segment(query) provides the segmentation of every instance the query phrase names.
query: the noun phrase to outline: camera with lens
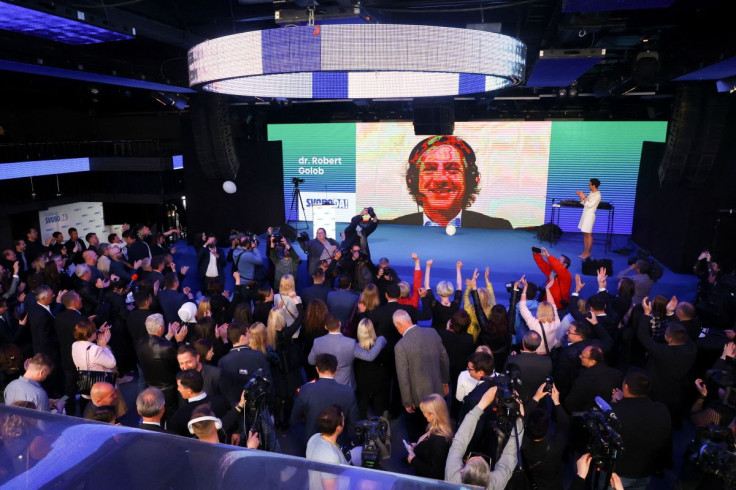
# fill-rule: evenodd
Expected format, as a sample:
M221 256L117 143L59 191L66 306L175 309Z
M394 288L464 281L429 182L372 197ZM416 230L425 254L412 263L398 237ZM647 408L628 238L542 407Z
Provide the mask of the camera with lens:
M583 426L588 434L587 452L589 452L592 458L592 464L597 468L604 468L608 470L613 468L618 454L624 451L624 444L622 436L620 434L620 427L615 415L610 409L604 410L596 405L589 410L580 414L576 413L572 415L582 417ZM596 403L600 399L596 396Z
M543 290L543 287L541 287L532 282L527 281L527 300L534 300L539 292ZM515 282L510 282L505 285L507 292L513 295L514 287ZM520 284L520 292L522 288L523 289Z
M380 460L388 458L390 453L389 425L387 419L375 417L374 418L357 422L355 429L360 445L362 443L361 466L369 468L378 468L380 465Z
M686 454L689 462L693 463L702 474L709 475L722 483L722 488L736 488L736 446L733 435L728 427L711 425L707 427L696 428L694 439L689 443Z
M278 245L281 241L283 237L283 235L282 235L279 227L275 227L272 229L272 233L271 235L273 238L275 244Z
M262 369L258 369L245 384L243 388L245 393L246 407L251 411L255 411L261 409L265 406L266 399L270 389L271 381L265 377Z
M300 184L305 182L305 180L301 178L295 177L293 177L292 180L293 185L297 186Z
M505 408L509 415L518 413L519 407L519 400L516 391L522 384L517 370L508 370L504 373L498 373L493 376L482 376L481 379L488 382L493 386L497 386L496 401L500 408Z

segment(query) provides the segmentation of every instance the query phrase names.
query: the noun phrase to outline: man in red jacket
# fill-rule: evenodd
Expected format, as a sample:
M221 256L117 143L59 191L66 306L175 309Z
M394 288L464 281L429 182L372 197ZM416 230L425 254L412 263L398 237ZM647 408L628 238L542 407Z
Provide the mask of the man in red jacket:
M548 280L553 280L553 284L550 290L553 298L543 298L547 301L553 301L558 310L567 307L572 281L572 276L568 269L570 265L570 260L567 256L563 255L558 259L548 253L545 248L541 248L541 253L534 252L533 257L540 270L544 273Z

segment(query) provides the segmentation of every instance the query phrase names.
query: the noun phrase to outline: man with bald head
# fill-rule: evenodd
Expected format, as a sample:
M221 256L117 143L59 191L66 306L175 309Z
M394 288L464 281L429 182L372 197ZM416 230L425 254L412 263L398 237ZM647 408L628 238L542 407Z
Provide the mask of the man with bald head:
M407 430L411 440L416 440L423 433L424 419L419 409L422 399L434 393L447 395L449 391L449 359L440 337L434 329L421 327L414 324L409 314L403 310L397 310L393 315L393 322L398 332L402 337L395 346L394 352L397 377L401 395L402 403L407 413Z
M90 418L97 407L110 406L115 409L116 420L127 413L127 408L123 399L119 391L112 384L105 382L98 382L93 384L90 390L90 403L87 404L83 414L83 418Z

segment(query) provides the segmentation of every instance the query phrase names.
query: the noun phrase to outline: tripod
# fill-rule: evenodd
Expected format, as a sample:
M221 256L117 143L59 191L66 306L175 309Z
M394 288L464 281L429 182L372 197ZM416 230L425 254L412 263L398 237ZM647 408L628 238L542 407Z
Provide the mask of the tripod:
M290 221L295 221L297 226L293 228L297 230L302 229L309 230L309 224L306 218L306 213L299 186L305 180L295 177L291 179L293 184L292 198L288 214L288 217L285 224L289 224ZM303 220L299 220L299 212L300 208L304 219L305 228L299 228L298 223ZM297 218L294 220L289 219L295 211Z

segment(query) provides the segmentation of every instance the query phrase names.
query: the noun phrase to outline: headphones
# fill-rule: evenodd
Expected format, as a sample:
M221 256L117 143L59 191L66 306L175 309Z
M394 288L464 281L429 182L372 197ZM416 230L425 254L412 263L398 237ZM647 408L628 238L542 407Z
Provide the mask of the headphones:
M193 425L198 422L207 421L215 421L215 426L218 431L222 429L222 422L219 418L212 416L203 416L199 417L193 419L188 422L187 426L190 434L195 434L194 430Z

